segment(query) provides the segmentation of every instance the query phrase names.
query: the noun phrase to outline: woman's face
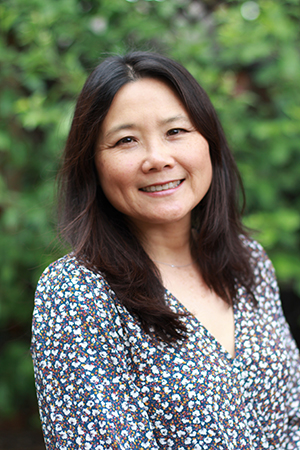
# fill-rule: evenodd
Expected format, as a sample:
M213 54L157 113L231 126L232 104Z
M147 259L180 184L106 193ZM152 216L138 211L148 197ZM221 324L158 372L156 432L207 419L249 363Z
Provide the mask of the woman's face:
M183 105L171 88L161 81L149 77L126 84L119 90L114 99L102 126L98 141L95 162L101 185L106 197L115 208L126 215L131 221L141 229L154 224L165 224L179 222L190 224L192 210L202 199L209 189L212 178L212 168L208 144L204 137L194 128Z

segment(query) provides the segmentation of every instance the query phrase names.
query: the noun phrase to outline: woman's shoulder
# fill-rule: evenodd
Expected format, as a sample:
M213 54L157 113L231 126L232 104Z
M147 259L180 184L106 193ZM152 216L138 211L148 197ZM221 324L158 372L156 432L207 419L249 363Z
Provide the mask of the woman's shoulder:
M44 271L38 283L35 295L32 325L32 338L31 351L35 358L45 358L44 352L59 348L66 348L90 345L92 347L109 342L114 346L118 344L123 335L121 320L122 309L115 294L111 289L103 275L87 268L74 255L70 254L50 264Z
M265 251L262 245L257 241L251 237L249 236L244 235L240 235L240 239L242 243L250 252L253 257L259 257L263 254L265 254Z
M244 246L248 251L251 264L255 272L256 269L262 269L274 271L271 261L266 252L264 248L259 242L252 238L247 236L241 235L240 238Z
M41 288L46 286L50 288L62 283L67 282L71 284L79 285L83 283L91 283L95 282L99 283L105 283L105 279L103 275L95 270L93 271L86 267L83 262L80 261L71 253L64 256L50 264L43 272L39 280L37 289Z
M265 250L261 244L255 240L248 237L242 236L243 245L246 247L249 253L250 261L253 269L255 284L253 293L259 304L263 305L271 310L274 307L276 311L280 303L279 291L275 271L272 263Z
M62 307L67 308L73 308L75 303L79 308L86 308L86 305L90 304L90 309L92 303L99 302L98 306L110 308L111 303L110 299L116 295L112 291L103 274L88 268L72 254L68 254L52 263L44 270L38 282L35 295L35 306L46 306L58 308Z

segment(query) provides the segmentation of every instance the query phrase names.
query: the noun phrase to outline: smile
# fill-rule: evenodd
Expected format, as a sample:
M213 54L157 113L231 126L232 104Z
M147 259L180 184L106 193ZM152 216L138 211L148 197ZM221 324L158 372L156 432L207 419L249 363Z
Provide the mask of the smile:
M179 181L175 181L160 185L153 185L148 187L142 188L141 189L142 191L147 192L157 192L166 190L178 187L181 183L184 180L177 180Z

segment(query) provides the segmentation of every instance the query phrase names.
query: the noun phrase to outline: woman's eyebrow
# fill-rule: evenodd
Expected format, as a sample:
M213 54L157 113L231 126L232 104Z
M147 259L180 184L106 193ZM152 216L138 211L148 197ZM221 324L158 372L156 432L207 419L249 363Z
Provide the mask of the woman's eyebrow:
M180 114L175 116L174 116L160 121L161 124L168 124L174 122L178 120L183 120L187 122L189 122L189 118L187 116Z
M123 125L118 125L112 128L105 134L104 138L106 138L115 133L122 130L132 129L136 126L133 124L121 124Z

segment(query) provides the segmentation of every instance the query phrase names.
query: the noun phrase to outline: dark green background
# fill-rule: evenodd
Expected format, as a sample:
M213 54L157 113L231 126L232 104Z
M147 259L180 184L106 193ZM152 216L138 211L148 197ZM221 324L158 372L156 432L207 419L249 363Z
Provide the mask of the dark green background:
M187 67L208 92L219 114L243 177L248 201L244 224L259 230L254 236L264 245L276 268L286 311L295 336L300 343L299 321L300 269L299 241L300 219L300 85L299 31L300 8L298 0L283 1L265 0L255 2L202 0L127 1L122 0L9 0L0 3L0 225L1 229L0 242L0 324L1 328L0 355L0 430L17 429L33 430L39 426L29 350L31 317L34 291L38 278L45 266L65 252L63 246L56 241L54 195L54 183L60 155L69 127L75 100L89 72L107 54L124 52L133 49L147 49L166 53Z

